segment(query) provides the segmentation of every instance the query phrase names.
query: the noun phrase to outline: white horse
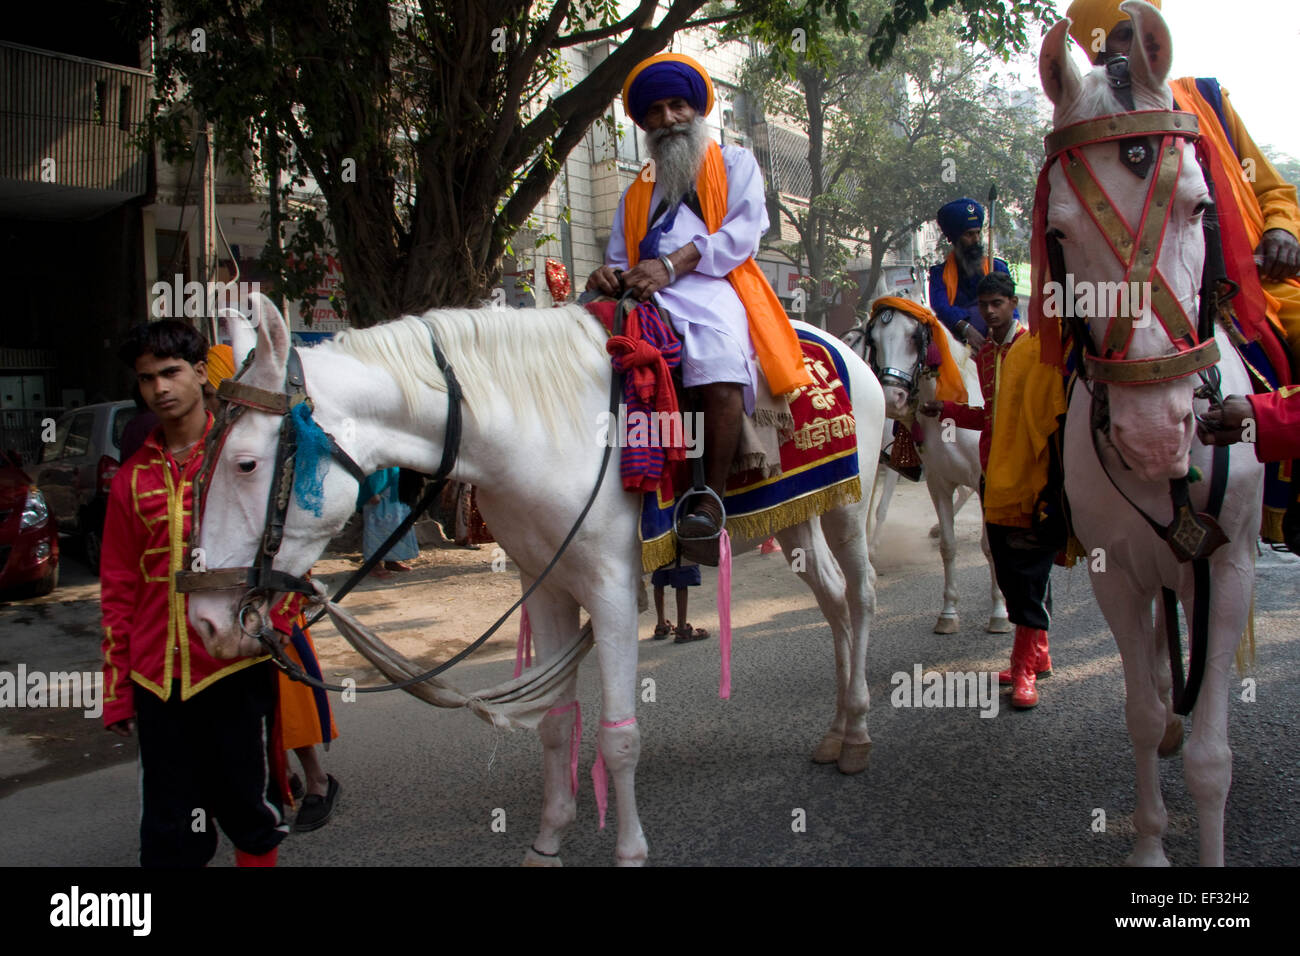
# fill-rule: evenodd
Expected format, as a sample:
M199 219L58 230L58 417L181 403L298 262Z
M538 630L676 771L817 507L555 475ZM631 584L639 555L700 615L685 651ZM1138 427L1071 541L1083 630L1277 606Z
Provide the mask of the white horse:
M314 418L366 472L397 465L432 474L441 459L448 414L447 383L431 357L431 329L464 387L464 434L453 478L476 486L482 513L528 587L552 559L593 489L604 449L601 439L612 375L600 325L581 306L552 309L435 311L344 334L300 353ZM614 782L618 814L617 863L644 864L648 850L637 813L634 779L642 739L634 718L637 698L637 601L642 571L637 529L639 496L623 491L615 458L577 536L526 605L542 666L571 646L579 634L580 608L591 615L603 689L598 746ZM876 595L865 535L866 501L859 501L777 533L787 559L800 554L798 569L832 626L836 666L836 702L830 727L813 754L818 762L835 762L846 774L864 771L870 746L865 655ZM281 418L250 409L232 426L212 474L199 536L208 568L248 566L260 539ZM575 818L575 798L570 788L569 750L575 712L560 705L543 719L539 728L544 751L544 801L539 832L524 862L557 865L563 831ZM275 567L297 576L306 573L355 507L356 481L333 464L325 473L319 517L292 501ZM282 392L290 340L284 320L271 302L257 295L252 304L251 321L232 321L232 344L237 365L256 344L255 358L240 381ZM260 652L235 621L239 594L207 591L190 595L189 619L212 654L221 657ZM883 423L883 394L868 367L843 348L865 476L874 465ZM562 703L575 700L576 674L563 691ZM736 555L759 542L733 542Z
M1161 383L1108 386L1110 433L1098 433L1095 451L1089 388L1082 382L1073 390L1065 429L1064 472L1075 532L1088 553L1105 555L1105 562L1090 561L1092 588L1120 649L1125 674L1127 727L1134 747L1137 773L1136 844L1128 862L1140 865L1169 865L1161 844L1168 818L1160 792L1157 752L1173 752L1181 740L1182 723L1173 713L1161 588L1174 589L1190 621L1194 598L1192 563L1182 563L1136 512L1135 505L1160 524L1171 518L1170 480L1189 474L1189 464L1211 476L1211 451L1194 439L1193 414L1206 404L1193 396L1195 375ZM1210 556L1209 636L1204 679L1183 760L1187 786L1198 807L1201 864L1223 865L1223 812L1232 774L1226 727L1230 662L1246 625L1253 591L1255 542L1261 513L1263 470L1249 445L1231 447L1227 491L1218 522L1230 540ZM1156 166L1171 148L1183 163L1168 201L1171 215L1155 260L1182 310L1196 324L1198 288L1205 254L1201 218L1210 196L1190 141L1175 137L1157 151ZM1079 281L1117 281L1127 278L1107 239L1066 181L1066 157L1051 166L1046 235L1059 239L1067 271ZM1039 66L1044 89L1054 105L1056 130L1099 116L1125 112L1100 67L1083 75L1067 53L1069 21L1060 21L1045 36ZM1133 19L1136 32L1130 62L1132 96L1136 110L1171 110L1173 99L1167 80L1171 59L1171 37L1162 16L1150 4L1129 1L1121 6ZM1114 141L1080 147L1115 211L1129 223L1139 223L1154 170L1141 179L1123 166L1142 157L1131 144L1124 155ZM1128 359L1173 355L1174 347L1160 321L1134 322ZM1251 392L1246 370L1225 333L1216 327L1222 395ZM1205 511L1211 481L1190 484L1192 508ZM1100 354L1106 329L1094 321L1089 332ZM1159 134L1145 142L1160 144Z
M909 425L919 420L924 437L918 448L927 485L938 520L940 551L944 568L943 605L933 631L939 634L957 633L960 627L957 603L960 595L956 582L956 542L954 522L956 512L980 481L979 432L954 427L938 418L917 415L918 404L935 399L938 378L925 372L926 357L921 323L901 310L883 307L866 329L867 340L874 353L874 368L899 370L901 376L884 374L883 381L887 418ZM991 633L1007 633L1012 630L1003 596L996 581L987 535L982 532L981 545L989 566L991 609L986 630ZM978 373L966 346L959 344L940 323L950 354L958 365L971 405L982 405Z
M871 509L868 514L868 527L869 547L874 561L879 552L880 538L900 475L897 471L882 462L877 468L871 495ZM845 332L841 340L861 358L866 359L869 344L866 335L866 319ZM953 507L954 518L975 493L975 488L964 485L958 488ZM893 440L892 429L887 427L882 434L881 453L888 456ZM929 537L937 539L941 536L941 525L936 522L929 530Z

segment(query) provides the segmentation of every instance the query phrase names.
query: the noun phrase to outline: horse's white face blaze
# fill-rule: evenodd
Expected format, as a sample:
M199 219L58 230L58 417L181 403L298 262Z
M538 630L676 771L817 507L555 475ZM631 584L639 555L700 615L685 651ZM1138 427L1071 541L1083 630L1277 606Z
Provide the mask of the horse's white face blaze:
M209 481L198 541L203 566L209 569L256 566L266 515L282 418L248 408L230 429ZM331 483L356 484L332 466L326 474L322 513L319 517L301 508L293 494L286 516L283 540L273 566L296 576L307 572L334 530L347 520L350 499L344 489L331 489ZM201 591L190 594L188 617L208 652L219 659L263 653L260 643L242 633L237 617L242 591ZM271 391L282 391L289 338L284 319L268 300L255 303L257 357L243 380ZM246 322L232 326L232 343L240 363L251 345L251 329Z
M1193 395L1195 376L1157 385L1108 387L1111 438L1128 466L1143 480L1159 481L1186 475L1193 432ZM1060 240L1066 268L1078 294L1088 287L1093 302L1114 301L1125 276L1125 268L1111 250L1104 235L1070 187L1060 161L1050 171L1051 196L1048 209L1048 230ZM1171 201L1171 214L1156 261L1171 290L1194 325L1197 314L1197 299L1204 258L1202 216L1209 194L1191 142L1177 139L1175 147L1182 151L1182 168ZM1101 67L1081 76L1065 51L1067 21L1060 21L1045 38L1040 67L1045 89L1054 102L1056 128L1124 110L1111 92ZM1169 64L1169 41L1167 28L1140 15L1139 33L1148 38L1141 50L1136 43L1130 66L1136 109L1171 109L1173 96L1165 82ZM1115 208L1134 229L1140 221L1154 169L1143 180L1125 169L1115 143L1102 143L1082 148L1098 182L1103 184ZM1173 354L1176 350L1158 317L1149 311L1136 319L1127 358L1140 359ZM1090 333L1100 353L1111 315L1090 317ZM1140 293L1137 299L1149 302L1149 294Z
M917 322L909 316L892 309L884 309L869 330L870 343L874 350L876 369L890 367L919 374L918 364L922 357L918 354L916 340ZM886 418L899 419L906 417L910 391L891 380L881 382L885 399Z

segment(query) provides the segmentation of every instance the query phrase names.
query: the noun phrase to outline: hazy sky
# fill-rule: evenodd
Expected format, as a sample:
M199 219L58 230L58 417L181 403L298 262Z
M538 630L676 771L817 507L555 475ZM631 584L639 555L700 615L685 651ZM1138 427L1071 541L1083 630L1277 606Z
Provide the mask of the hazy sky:
M1300 103L1295 79L1300 58L1300 3L1295 0L1163 0L1161 11L1171 30L1174 54L1172 77L1209 76L1218 78L1231 95L1233 105L1257 143L1300 158ZM1071 0L1056 0L1056 7L1063 17Z

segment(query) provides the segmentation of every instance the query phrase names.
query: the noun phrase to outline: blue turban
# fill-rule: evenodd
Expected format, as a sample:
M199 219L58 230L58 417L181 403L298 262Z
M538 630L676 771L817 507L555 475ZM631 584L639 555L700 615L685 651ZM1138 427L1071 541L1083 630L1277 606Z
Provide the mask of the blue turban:
M713 104L713 86L706 72L695 60L680 54L662 54L646 60L634 67L625 83L623 95L625 110L638 126L644 127L644 120L651 106L657 101L680 96L700 114L708 114Z
M955 242L961 234L972 228L981 228L984 221L984 209L979 203L972 199L964 197L944 205L938 212L937 221L945 237L951 242Z

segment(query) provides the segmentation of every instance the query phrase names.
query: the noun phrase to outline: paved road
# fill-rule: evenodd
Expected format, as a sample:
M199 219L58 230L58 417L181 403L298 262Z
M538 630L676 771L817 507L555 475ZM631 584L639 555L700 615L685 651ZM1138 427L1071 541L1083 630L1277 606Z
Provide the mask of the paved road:
M931 634L941 579L920 487L909 487L887 530L869 661L873 749L869 772L851 779L807 759L831 713L833 660L827 631L807 593L777 556L744 555L738 559L733 698L717 700L717 641L681 646L643 640L640 674L655 680L656 701L639 706L643 743L638 798L653 863L660 865L1110 865L1120 863L1131 846L1132 760L1123 720L1123 684L1118 654L1097 610L1082 569L1055 572L1054 677L1042 684L1042 703L1035 711L981 718L975 709L896 709L890 705L890 675L914 668L988 671L1005 666L1009 637L984 634L987 573L977 549L974 514L961 515L963 632L945 637ZM532 838L540 805L540 750L534 733L499 733L466 714L439 712L401 694L368 696L336 708L342 736L326 760L344 787L339 811L324 830L289 838L280 856L284 865L514 865ZM1300 865L1300 743L1291 731L1297 709L1297 606L1300 560L1267 554L1260 559L1257 589L1257 695L1252 704L1235 695L1230 712L1234 767L1228 810L1227 861L1230 865ZM128 865L135 862L135 766L126 764L26 789L0 800L0 864ZM614 827L598 832L589 778L594 739L583 740L580 813L563 849L566 864L608 865L614 852ZM1170 822L1166 851L1176 866L1196 863L1195 813L1177 759L1161 764ZM499 655L456 672L460 687L482 687L509 676L509 660ZM596 724L599 687L590 664L579 681L587 725ZM695 624L715 621L711 596L691 597ZM505 833L490 827L496 809L505 813ZM1098 808L1106 813L1105 833L1092 830ZM791 826L798 810L806 816L806 833Z

